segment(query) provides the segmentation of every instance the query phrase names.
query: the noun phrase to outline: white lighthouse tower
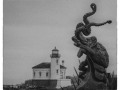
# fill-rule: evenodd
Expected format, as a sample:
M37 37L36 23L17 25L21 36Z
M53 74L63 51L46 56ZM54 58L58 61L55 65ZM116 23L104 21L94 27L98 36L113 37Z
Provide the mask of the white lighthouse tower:
M51 59L51 79L60 79L60 56L59 51L60 50L56 49L56 47L52 50L52 54L50 55Z

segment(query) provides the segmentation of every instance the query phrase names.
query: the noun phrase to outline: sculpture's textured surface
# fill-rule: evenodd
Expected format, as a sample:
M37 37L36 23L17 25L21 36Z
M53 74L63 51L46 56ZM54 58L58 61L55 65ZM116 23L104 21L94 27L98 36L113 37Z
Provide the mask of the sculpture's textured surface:
M107 80L106 75L106 68L108 67L109 63L109 56L106 49L105 48L101 43L97 42L97 38L95 36L89 37L84 37L90 35L91 31L91 26L100 26L104 25L108 23L109 24L113 22L110 20L107 21L102 23L90 23L88 19L87 18L92 15L96 12L96 5L93 3L91 4L92 12L86 13L83 17L83 19L84 23L81 23L83 22L77 24L75 32L75 36L72 37L73 42L74 40L74 45L80 48L78 54L76 55L80 58L84 53L86 56L86 57L85 61L81 62L80 66L79 64L79 69L81 72L79 74L79 78L81 78L83 82L79 84L78 90L85 88L83 89L87 90L86 89L90 90L90 89L94 90L101 89L106 89Z

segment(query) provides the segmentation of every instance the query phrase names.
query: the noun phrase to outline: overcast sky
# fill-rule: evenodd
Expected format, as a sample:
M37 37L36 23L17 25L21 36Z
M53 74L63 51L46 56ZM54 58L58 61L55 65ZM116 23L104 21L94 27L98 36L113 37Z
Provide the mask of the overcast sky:
M116 19L116 11L117 7L116 0L3 0L4 2L3 6L4 12L3 10L4 18L4 28L3 32L4 36L4 43L3 41L4 47L4 64L3 69L4 69L3 73L4 77L4 84L14 84L21 83L28 79L32 79L32 67L42 62L49 62L51 61L50 57L51 51L55 46L61 51L59 51L61 55L61 60L65 60L65 65L67 68L67 75L71 75L75 74L73 67L79 68L78 67L78 60L77 56L78 48L73 45L73 40L72 42L71 38L74 34L74 31L77 23L81 22L84 14L91 11L90 4L94 2L97 6L97 12L92 16L88 19L92 22L103 22L110 19L114 22L113 23L109 25L109 24L99 27L92 27L92 32L91 36L96 36L98 40L98 42L102 43L106 48L109 54L110 63L108 68L107 71L109 72L113 72L113 70L116 74L117 65L116 48L116 34L117 30L116 24L117 26ZM83 57L79 60L84 60L85 57Z

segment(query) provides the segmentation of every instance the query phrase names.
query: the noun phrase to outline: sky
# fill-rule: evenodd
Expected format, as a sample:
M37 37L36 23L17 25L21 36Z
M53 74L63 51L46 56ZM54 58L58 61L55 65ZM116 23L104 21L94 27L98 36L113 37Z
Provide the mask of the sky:
M97 11L93 16L89 17L90 22L103 22L107 20L112 20L112 24L107 24L103 26L99 27L92 27L92 32L90 36L96 36L98 40L98 42L102 43L106 48L108 52L109 56L109 65L107 69L108 72L113 72L117 73L117 47L117 12L117 4L116 0L3 0L3 26L4 24L3 31L3 83L6 84L14 84L23 83L25 80L32 79L32 67L43 62L49 62L51 61L50 54L52 53L51 50L56 46L57 50L58 48L61 55L60 61L64 60L65 61L65 65L67 68L67 75L73 76L73 73L75 76L74 67L78 68L79 64L78 62L77 53L79 49L73 45L73 40L72 42L71 37L75 35L74 34L75 28L78 23L81 22L84 14L91 11L90 4L94 2L97 6ZM83 61L86 57L84 56L79 59L79 60Z

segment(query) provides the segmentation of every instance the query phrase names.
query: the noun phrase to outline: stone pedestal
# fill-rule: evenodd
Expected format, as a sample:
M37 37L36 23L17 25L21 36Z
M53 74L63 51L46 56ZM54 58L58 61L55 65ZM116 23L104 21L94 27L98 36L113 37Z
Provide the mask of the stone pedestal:
M107 90L107 85L102 82L95 81L92 77L91 73L89 72L88 72L85 79L82 81L81 82L79 86L78 85L77 90Z

